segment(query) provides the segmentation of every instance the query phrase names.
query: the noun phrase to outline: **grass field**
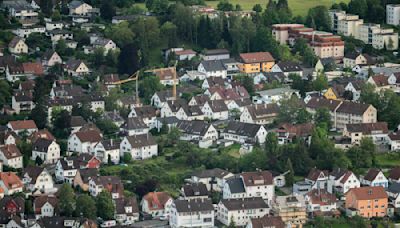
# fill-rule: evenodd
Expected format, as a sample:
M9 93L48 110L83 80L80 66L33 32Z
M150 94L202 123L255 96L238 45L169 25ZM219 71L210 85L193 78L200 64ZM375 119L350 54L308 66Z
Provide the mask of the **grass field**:
M318 5L324 5L328 7L332 5L334 0L288 0L289 4L289 6L291 9L293 13L293 15L299 15L303 16L307 14L308 10L309 9ZM255 4L260 4L264 7L266 6L267 2L266 0L229 0L232 4L237 5L235 4L240 4L244 10L251 10ZM207 4L211 6L216 7L219 1L206 1ZM341 1L347 3L351 0L343 0ZM342 2L340 1L335 1L338 2Z

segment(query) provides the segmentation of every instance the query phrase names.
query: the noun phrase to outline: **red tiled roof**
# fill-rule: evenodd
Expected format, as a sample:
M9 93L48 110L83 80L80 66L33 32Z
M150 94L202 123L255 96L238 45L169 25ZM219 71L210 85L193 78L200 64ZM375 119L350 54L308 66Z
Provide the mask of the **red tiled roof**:
M240 54L240 57L243 62L244 63L248 64L249 63L254 63L267 62L271 62L275 61L275 60L269 52L256 52L252 53L244 53Z
M23 184L20 178L13 172L1 172L0 175L0 180L2 180L5 186L9 189L13 189L23 187Z
M377 199L388 198L388 196L385 190L382 186L378 186L372 187L369 186L367 187L353 188L349 190L346 194L353 194L357 200L370 200Z
M34 121L32 120L19 120L17 121L10 121L9 123L11 126L13 130L20 130L33 129L37 129L37 127Z
M143 199L147 201L148 203L149 210L163 210L166 203L171 197L168 193L164 192L150 192L144 196Z
M245 186L252 186L265 185L269 185L273 184L273 177L271 172L267 171L258 171L254 172L245 172L241 174L242 179L243 177L243 182Z
M39 76L44 74L43 66L39 63L22 63L23 69L25 74L30 74L37 75Z
M103 139L97 130L90 130L88 131L80 131L75 133L75 134L79 139L82 142L99 142Z

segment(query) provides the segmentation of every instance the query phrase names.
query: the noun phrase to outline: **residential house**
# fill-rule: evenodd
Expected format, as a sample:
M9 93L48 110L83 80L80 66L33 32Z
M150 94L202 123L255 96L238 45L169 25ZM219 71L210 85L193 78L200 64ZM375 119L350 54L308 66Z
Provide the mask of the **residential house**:
M225 170L218 168L213 168L215 169L211 169L194 172L191 176L191 177L188 181L188 182L193 183L202 183L206 186L208 191L212 192L217 191L215 192L220 192L222 191L225 180L230 177L233 177L233 174Z
M203 56L203 59L207 61L218 60L228 59L230 58L230 54L229 50L225 49L213 49L209 50L205 50L205 52Z
M142 200L140 204L141 208L144 213L152 215L152 217L168 217L170 214L171 208L173 201L173 199L168 193L164 192L150 192L143 196Z
M266 215L260 218L252 218L246 226L246 228L263 228L267 227L274 228L284 228L286 227L281 217L277 216Z
M161 117L167 117L176 116L179 110L182 106L187 106L187 101L183 99L178 99L174 100L165 101L161 108L160 113Z
M35 132L39 130L38 129L34 121L32 120L18 120L16 121L10 121L7 125L7 126L9 129L17 134L20 134L26 132L28 136Z
M305 199L307 210L307 212L311 214L313 216L336 216L340 215L340 213L338 209L338 200L335 195L336 194L330 193L325 189L314 189L305 195Z
M60 157L60 148L59 144L57 144L55 140L51 140L43 138L39 138L33 143L32 148L32 155L31 160L32 160L36 161L38 157L42 160L41 161L47 164L53 164L57 162Z
M13 96L12 97L12 109L16 112L14 113L19 114L22 112L28 112L33 110L35 106L35 104L33 101L33 96L32 92L28 91L23 91L21 92L15 92Z
M388 178L389 182L394 183L400 183L400 167L398 166L395 167L389 170L389 174Z
M57 52L52 50L49 50L45 52L42 57L42 65L47 68L52 67L58 64L62 64L63 61L61 57Z
M108 140L103 140L95 145L93 149L94 154L101 162L105 164L109 164L111 161L111 164L119 164L120 160L120 146L121 140L110 139Z
M205 73L207 78L210 77L217 77L226 78L227 76L227 70L225 66L221 60L210 60L208 61L202 61L199 65L197 69L199 72L204 73Z
M134 107L136 108L132 109L128 116L129 117L138 117L142 118L145 124L151 128L154 127L157 116L157 111L154 107L145 105L147 106Z
M381 186L385 188L389 187L388 186L388 180L385 176L381 170L375 168L370 168L365 176L360 176L360 181L362 185L367 186Z
M69 26L66 22L62 21L46 21L45 28L45 30L49 31L58 29L61 30L65 28L63 27L69 27Z
M265 141L267 134L267 132L264 126L258 124L246 123L234 121L230 121L227 126L221 134L221 138L222 137L226 140L231 140L237 143L243 144L244 143L252 143L250 144L258 143L263 144Z
M114 199L123 198L123 194L124 188L120 178L116 176L98 176L91 178L89 181L89 193L94 197L98 196L98 194L104 190L108 191L111 195L113 200Z
M2 2L2 6L4 9L8 9L8 12L9 16L14 17L25 27L35 25L38 21L39 23L38 17L38 13L36 9L28 2L23 0L6 0Z
M252 104L253 104L251 100L252 99L247 98L243 98L241 99L240 99L228 101L227 106L229 111L230 116L236 117L238 114L240 118L240 115L244 110L246 107Z
M398 208L400 208L400 183L395 182L395 183L390 184L385 190L388 195L388 202L390 206L392 206L397 209Z
M352 188L359 188L360 186L360 182L356 175L351 171L343 169L337 168L339 169L335 169L329 174L328 187L328 191L332 193L333 192L341 194L345 195L344 194L349 190Z
M188 103L189 106L203 106L206 102L210 100L210 97L206 95L200 94L202 95L197 95L192 97Z
M343 131L343 136L351 138L351 143L355 145L360 145L362 139L365 137L371 138L375 145L382 145L387 143L388 133L389 133L387 123L385 122L378 122L376 123L368 123L348 124L346 125Z
M23 168L23 156L20 151L15 144L10 144L8 145L0 146L0 160L3 164L4 165L12 168L17 169Z
M54 185L54 182L52 176L47 169L42 167L36 166L30 166L30 165L23 169L22 176L22 180L27 189L31 192L35 194L42 194L55 193L57 190Z
M93 8L92 6L84 2L77 0L73 0L68 4L69 12L70 15L75 15L86 16L90 14L92 12Z
M285 227L302 227L307 221L307 213L306 209L305 200L302 195L289 195L287 196L277 196L273 205L272 206L272 214L275 216L279 216L285 224Z
M76 77L82 76L86 75L90 73L90 71L86 64L83 61L79 60L72 59L68 61L67 61L64 68L68 75Z
M89 181L91 178L99 176L99 170L95 168L90 168L86 169L77 169L76 174L73 179L73 184L74 188L80 187L79 188L83 191L88 192L89 190Z
M239 66L240 72L248 74L254 74L262 72L270 72L275 63L275 60L269 52L255 52L253 53L241 53L240 56L240 62Z
M179 84L179 80L178 76L174 75L175 74L176 74L175 70L174 70L170 68L165 68L165 69L158 71L155 72L156 77L159 78L161 84L165 85L163 86L168 86L177 85ZM173 78L176 77L175 79Z
M291 143L293 140L298 139L302 139L306 142L310 142L311 140L311 136L314 128L314 124L310 123L298 124L292 125L294 124L284 123L286 124L281 124L276 131L277 132L278 142L280 144L284 144Z
M72 152L83 153L89 153L94 150L93 149L96 144L102 141L102 136L99 131L95 130L90 130L86 131L80 131L72 134L68 139L68 151Z
M43 195L35 198L33 204L36 219L38 219L42 217L51 217L56 216L59 212L59 202L58 198L54 196L49 196Z
M236 87L229 88L213 87L208 89L203 93L208 96L209 96L210 100L224 100L227 105L230 101L235 100L250 98L250 96L247 91L243 86L234 86Z
M367 63L371 63L369 56L367 54L363 54L355 52L350 52L346 53L343 59L343 64L345 68L350 68L351 70L354 66L359 65L370 65Z
M27 45L22 38L21 38L17 36L13 38L8 45L8 49L11 54L19 55L20 54L27 54L29 50Z
M16 173L12 172L0 172L0 187L4 190L4 194L5 196L12 195L19 192L22 192L23 190L24 185L20 178L18 177Z
M107 55L110 51L114 51L119 50L116 44L113 40L104 38L98 38L92 43L93 47L92 50L95 50L101 48L103 51L104 49L104 55Z
M211 119L212 120L227 120L229 117L229 111L227 106L223 100L212 100L206 102L201 109L201 110L207 118Z
M259 218L269 214L270 209L267 203L260 197L253 197L255 198L232 199L223 199L219 202L218 206L217 219L223 224L227 226L233 223L237 226L244 226L249 223L252 218Z
M141 117L131 117L126 120L126 121L121 127L122 130L129 136L145 134L149 133L150 128L146 124Z
M254 104L256 105L252 105L245 107L243 112L241 113L240 118L240 122L248 123L257 124L263 125L272 123L277 117L279 112L279 106L276 104Z
M71 125L71 134L73 134L79 131L80 131L80 130L83 126L87 124L87 123L83 118L82 116L71 116L70 127Z
M311 169L304 181L300 181L295 183L293 186L293 193L295 194L299 194L304 195L313 189L327 189L330 193L332 191L328 189L328 174L329 175L327 171L320 170L318 169L315 168Z
M257 96L253 98L253 102L258 103L256 104L266 103L264 104L278 103L278 104L283 100L289 99L293 96L298 96L296 97L300 98L300 94L298 90L295 90L288 87L284 87L282 88L278 88L260 91L256 91Z
M354 188L349 190L346 194L345 208L349 210L355 210L358 215L365 218L380 217L384 217L387 215L388 201L388 196L383 186L375 186L373 187L369 186L366 187Z
M60 181L72 184L76 175L78 170L81 169L97 169L100 167L101 161L99 160L95 157L89 154L80 154L79 156L75 157L65 157L59 160L56 165L55 170L55 176L57 181Z
M105 112L103 114L103 118L104 120L108 120L110 121L118 127L120 127L125 121L123 117L121 117L121 116L117 110L113 110L115 111Z
M379 92L384 90L391 89L396 86L397 79L395 75L386 76L382 74L377 74L379 75L374 75L368 78L367 82L375 87L375 91Z
M151 158L158 155L158 146L155 140L151 134L147 133L147 134L136 135L130 136L125 136L120 145L120 156L122 156L126 153L129 153L134 160L142 160Z
M139 209L136 198L135 196L131 197L125 197L114 199L115 207L115 219L119 224L130 225L131 225L136 222L139 221Z
M386 23L390 25L394 25L396 26L400 24L400 6L397 4L387 4L386 7Z
M331 116L331 120L334 128L341 130L345 128L346 124L361 123L377 123L377 110L372 105L347 101L342 101L330 100L321 98L317 98L313 97L306 105L306 110L315 115L317 109L322 108L328 108L330 112Z
M183 199L189 199L187 200L198 199L205 199L209 198L210 194L205 184L200 182L198 183L188 183L184 185L183 186L181 189L181 194Z
M198 227L209 228L214 227L214 208L212 203L210 199L199 199L189 200L179 199L174 201L171 207L171 213L169 219L169 224L171 228L186 227L194 227L194 226Z
M392 151L396 151L400 150L400 134L398 133L390 133L388 136L388 143L390 147L391 152Z
M187 120L191 121L196 120L204 120L205 116L202 110L201 106L195 105L188 105L185 103L186 104L182 105L176 113L176 118L180 120Z
M263 171L259 170L254 172L244 172L239 175L235 177L229 178L224 185L223 192L223 199L245 198L262 197L270 206L275 196L275 190L274 179L272 173L268 171Z
M191 49L181 49L183 50L178 50L174 51L174 53L176 57L177 60L182 61L186 60L190 60L196 56L197 54L196 52Z
M0 222L2 224L6 227L15 227L20 228L18 227L23 227L20 222L16 223L10 222L10 224L8 224L10 220L17 218L23 218L25 214L25 201L23 197L19 196L6 196L0 200L0 208L2 209L1 213Z
M214 87L227 87L225 86L229 83L226 80L226 79L219 77L207 77L209 78L205 78L201 86L202 89L208 89Z
M196 120L192 121L181 120L177 123L176 127L183 133L180 137L181 140L188 141L199 141L199 143L203 141L214 141L218 139L218 132L214 126L213 125L203 121Z
M283 61L285 62L280 62L275 64L271 69L271 72L282 72L287 77L289 77L290 74L295 74L301 77L303 77L303 69L300 65L299 63L290 61Z

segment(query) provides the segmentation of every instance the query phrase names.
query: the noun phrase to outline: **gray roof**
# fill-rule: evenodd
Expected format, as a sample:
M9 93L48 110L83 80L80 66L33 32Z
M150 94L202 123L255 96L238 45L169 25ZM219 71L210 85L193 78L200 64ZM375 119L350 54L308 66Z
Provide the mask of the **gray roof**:
M262 126L257 124L246 123L235 121L230 121L224 131L224 133L226 133L244 136L249 137L255 137Z
M267 90L259 91L256 93L262 96L272 96L279 95L285 93L294 93L299 91L297 90L295 90L288 87L284 87L280 88L271 89Z
M207 102L213 112L224 112L228 111L228 107L227 106L223 100L212 100Z
M40 138L35 141L35 142L32 146L34 151L42 152L46 152L48 151L48 147L53 143L53 140L49 140L44 138Z
M183 186L183 190L184 196L189 197L206 196L208 196L208 191L206 185L203 183L193 183L191 184L186 184Z
M244 193L245 191L244 185L242 179L238 176L237 176L227 179L226 183L229 185L230 192L233 194L238 193Z
M221 200L221 202L229 211L236 210L240 210L257 209L268 208L268 206L266 202L260 197L255 197L253 198L233 199L225 199Z
M214 208L210 199L193 199L191 200L175 200L174 203L176 207L177 212L181 213L182 212L195 212L208 211L212 211L215 209Z
M200 121L198 120L192 121L182 120L177 123L177 128L184 132L188 134L197 135L203 136L208 130L210 126L210 124L204 121Z
M214 71L222 71L226 70L226 68L223 62L219 60L211 60L207 61L202 61L201 64L207 72Z
M400 183L394 182L386 189L387 192L396 193L400 193Z
M122 125L123 128L127 130L143 129L147 129L148 127L144 122L142 118L140 117L130 117L132 118L128 118L126 122Z
M303 70L299 63L294 62L290 61L286 61L284 62L280 62L277 64L282 71L285 72L296 72L301 71Z
M126 137L129 142L133 148L138 148L146 146L158 145L157 144L155 140L151 134L141 134L143 135L138 135L128 136Z

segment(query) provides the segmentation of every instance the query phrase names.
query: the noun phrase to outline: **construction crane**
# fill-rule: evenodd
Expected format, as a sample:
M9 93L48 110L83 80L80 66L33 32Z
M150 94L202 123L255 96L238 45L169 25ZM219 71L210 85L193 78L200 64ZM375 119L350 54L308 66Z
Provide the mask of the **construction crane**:
M136 71L136 72L126 79L125 79L110 83L112 85L119 85L132 81L136 81L136 103L137 105L140 104L139 94L138 89L138 84L140 72L140 70Z
M172 72L173 76L173 84L172 95L172 99L176 100L177 98L177 90L176 85L177 75L176 68L178 61L175 61L174 65L170 67L165 68L161 68L144 71L147 73L155 73L169 70L170 71Z

